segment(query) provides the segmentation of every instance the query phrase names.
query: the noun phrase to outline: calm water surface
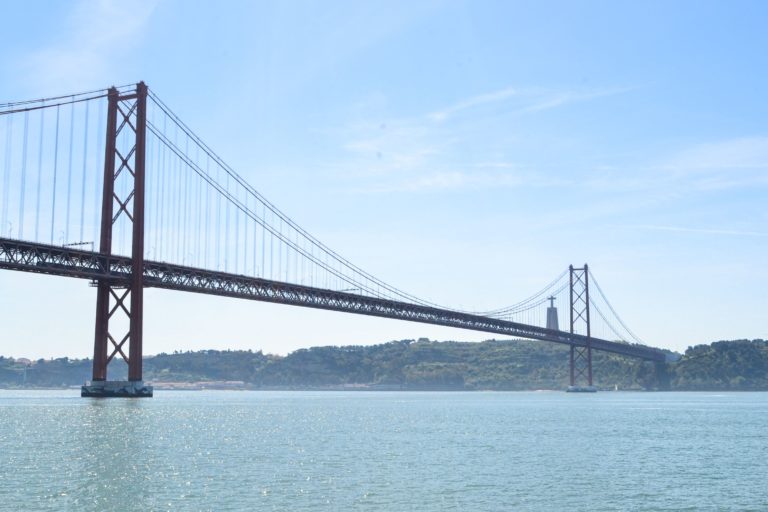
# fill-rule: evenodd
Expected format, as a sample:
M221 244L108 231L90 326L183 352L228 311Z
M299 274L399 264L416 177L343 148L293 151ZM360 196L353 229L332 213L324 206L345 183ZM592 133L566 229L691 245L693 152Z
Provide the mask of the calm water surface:
M574 511L623 510L768 510L768 393L605 393L578 395L557 392L519 393L311 392L158 392L154 399L82 399L73 391L0 391L0 510L260 510L505 511L509 510Z

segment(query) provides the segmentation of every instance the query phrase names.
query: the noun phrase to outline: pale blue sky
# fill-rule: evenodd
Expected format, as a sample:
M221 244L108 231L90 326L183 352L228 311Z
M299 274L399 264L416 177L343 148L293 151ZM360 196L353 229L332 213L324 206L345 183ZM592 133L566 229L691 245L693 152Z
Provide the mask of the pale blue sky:
M589 263L612 302L629 326L651 345L674 349L725 338L768 338L768 257L768 100L768 4L759 1L709 2L683 2L393 2L106 2L2 2L4 28L0 38L0 101L26 99L145 80L200 136L268 198L332 248L371 273L414 294L459 307L483 310L513 303L533 293L571 264ZM281 353L311 345L372 343L403 338L481 340L488 335L415 324L256 303L149 290L146 295L145 352L201 348L249 348ZM0 354L18 356L90 355L96 293L82 281L0 272Z

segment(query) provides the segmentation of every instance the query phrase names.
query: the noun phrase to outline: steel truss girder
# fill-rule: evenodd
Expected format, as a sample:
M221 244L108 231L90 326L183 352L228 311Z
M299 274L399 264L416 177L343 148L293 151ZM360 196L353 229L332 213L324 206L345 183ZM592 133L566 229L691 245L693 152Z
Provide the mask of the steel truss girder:
M386 299L226 273L144 260L144 286L314 308L410 321L539 340L569 345L576 348L584 347L652 361L665 361L665 354L659 350L641 345L627 344L503 320ZM95 280L104 280L113 284L125 286L131 278L132 265L131 258L113 255L106 257L100 254L72 248L47 245L0 238L0 268Z

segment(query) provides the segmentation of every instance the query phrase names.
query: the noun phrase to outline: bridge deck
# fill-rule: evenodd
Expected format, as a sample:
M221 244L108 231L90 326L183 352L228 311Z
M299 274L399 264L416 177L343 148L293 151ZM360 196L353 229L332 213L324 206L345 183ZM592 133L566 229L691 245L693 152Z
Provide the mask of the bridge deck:
M588 340L586 336L477 315L343 292L171 264L145 260L144 272L145 286L240 298L404 320L579 346L586 346ZM0 238L0 268L93 280L108 279L114 282L128 281L131 273L131 261L129 257L115 256L105 257L98 253L71 248ZM665 361L665 355L660 350L640 345L632 345L591 337L590 342L593 349L659 362Z

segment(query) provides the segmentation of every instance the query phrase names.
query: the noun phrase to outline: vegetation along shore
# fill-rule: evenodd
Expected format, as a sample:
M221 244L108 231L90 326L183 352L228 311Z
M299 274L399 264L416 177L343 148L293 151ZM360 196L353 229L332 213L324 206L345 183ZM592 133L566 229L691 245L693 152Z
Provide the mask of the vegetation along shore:
M421 339L396 341L370 346L316 347L298 350L284 356L237 350L208 350L158 355L144 358L145 380L165 389L369 389L392 390L511 390L564 389L568 383L568 347L526 340L492 340L476 343ZM669 363L659 365L601 352L593 353L596 385L601 389L640 390L721 391L729 390L768 391L768 340L749 340L721 341L689 347L684 354L669 353ZM91 363L89 359L60 358L35 360L0 357L0 388L53 388L78 386L90 377ZM126 367L117 360L110 367L110 379L125 379Z

